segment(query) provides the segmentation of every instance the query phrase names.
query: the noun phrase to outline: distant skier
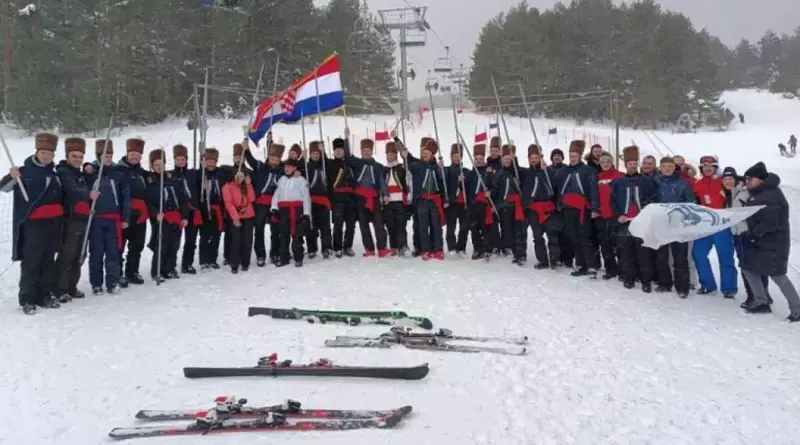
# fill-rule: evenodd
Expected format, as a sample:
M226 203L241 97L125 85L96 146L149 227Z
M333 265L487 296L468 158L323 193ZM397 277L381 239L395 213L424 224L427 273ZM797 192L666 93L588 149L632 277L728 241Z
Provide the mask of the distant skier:
M789 154L785 145L781 143L779 143L778 146L780 153L780 155L785 157L789 156Z
M796 150L798 141L794 134L792 134L789 139L788 144L789 142L789 147L792 153L792 155L796 155Z
M740 112L738 115L739 119L741 124L745 124L745 118L743 114L743 113Z

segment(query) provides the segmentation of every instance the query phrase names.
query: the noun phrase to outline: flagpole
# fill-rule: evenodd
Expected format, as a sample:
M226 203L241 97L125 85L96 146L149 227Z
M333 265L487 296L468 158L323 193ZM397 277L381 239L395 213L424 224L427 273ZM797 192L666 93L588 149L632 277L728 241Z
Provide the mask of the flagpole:
M308 167L308 159L310 155L310 151L308 149L305 129L304 118L304 113L301 108L301 127L302 137L303 151L304 155L303 156L305 168L305 175L309 192L309 196L311 193L311 180ZM313 231L313 222L312 218L309 218L309 229ZM295 211L294 209L290 209L291 211Z
M256 89L252 101L252 107L254 111L258 111L256 109L258 98L261 89L263 77L263 73L266 65L262 63L259 73ZM244 148L249 150L249 141L250 143L249 133L252 127L253 123L255 119L255 113L251 112L247 127L244 130L244 136L243 140L244 144ZM241 172L244 164L244 154L239 162L238 172ZM264 153L265 157L266 159L266 153Z
M322 116L320 100L319 83L318 81L319 77L319 65L316 66L314 77L316 96L317 114L318 120L319 138L320 144L324 145L323 146L323 150L321 152L321 158L323 177L323 181L326 181L327 174L326 167L326 148L324 140L322 121Z
M270 115L270 123L269 130L267 134L267 146L266 150L269 150L269 147L272 143L272 128L274 121L274 109L277 92L278 82L278 78L280 62L280 54L277 54L275 65L275 69L273 81L273 89L271 98Z

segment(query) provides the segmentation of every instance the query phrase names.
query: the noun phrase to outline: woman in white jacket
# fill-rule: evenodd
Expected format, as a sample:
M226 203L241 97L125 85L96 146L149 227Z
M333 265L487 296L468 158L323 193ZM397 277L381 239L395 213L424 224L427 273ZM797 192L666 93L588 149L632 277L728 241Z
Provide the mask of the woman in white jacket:
M750 195L742 178L738 176L736 170L732 167L726 167L723 171L722 176L723 186L725 191L726 203L726 208L733 208L744 207ZM748 229L746 221L742 221L731 228L734 240L734 246L738 261L740 264L746 247L742 237ZM744 309L752 300L752 290L746 279L744 282L747 298L741 305ZM772 305L772 299L769 293L768 287L769 279L767 276L761 276L761 280L767 293L768 300Z

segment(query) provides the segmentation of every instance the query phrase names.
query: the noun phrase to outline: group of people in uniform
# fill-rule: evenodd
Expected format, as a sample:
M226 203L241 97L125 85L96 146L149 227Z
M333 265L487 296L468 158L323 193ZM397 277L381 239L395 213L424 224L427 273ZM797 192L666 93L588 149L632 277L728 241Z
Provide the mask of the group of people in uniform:
M655 250L645 246L627 230L631 220L649 203L698 203L715 209L748 204L731 197L746 190L742 179L730 168L721 171L714 155L701 158L701 176L697 179L682 157L641 158L636 145L623 149L624 171L618 171L616 159L599 145L587 148L584 140L571 141L567 155L555 148L546 163L541 147L533 143L527 149L528 167L519 166L516 147L493 136L488 144L450 145L449 162L444 161L438 141L422 137L417 158L395 132L385 146L385 162L375 159L375 140L363 139L359 141L360 157L351 152L349 128L342 138L333 139L330 156L323 141L311 141L305 149L296 143L288 149L267 135L267 159L256 159L247 140L234 144L231 165L221 165L217 148L204 148L199 169L188 168L188 147L176 144L169 155L162 149L149 150L149 170L141 165L146 143L140 138L126 139L124 156L115 163L113 140L95 140L94 160L85 162L86 140L68 137L64 142L66 158L55 165L58 136L44 132L35 136L35 152L0 181L0 190L14 192L14 259L21 261L19 303L26 314L36 313L37 307L55 308L84 294L77 287L84 258L89 258L89 280L94 294L113 293L131 285L141 285L140 258L145 246L154 252L149 275L157 283L197 273L196 262L202 270L220 269L219 252L222 243L223 263L234 274L249 271L253 255L257 267L303 265L304 258L352 258L355 229L358 222L365 257L415 256L425 261L444 261L446 250L452 257L466 257L470 237L473 261L505 257L521 267L527 265L528 233L532 233L535 269L572 268L571 276L620 280L629 290L639 283L643 292L676 292L681 299L690 295L693 264L699 276L698 294L722 292L727 299L736 296L738 283L734 249L743 263L745 252L759 249L750 221L739 234L731 230L689 243L672 243ZM780 277L780 268L744 273L748 300L741 306L754 314L770 309L765 277ZM718 287L707 255L715 247L720 256L721 282ZM765 168L748 171L765 184L771 184ZM792 317L800 317L800 300L792 308ZM462 165L465 154L473 159L472 169ZM170 155L175 167L165 170Z

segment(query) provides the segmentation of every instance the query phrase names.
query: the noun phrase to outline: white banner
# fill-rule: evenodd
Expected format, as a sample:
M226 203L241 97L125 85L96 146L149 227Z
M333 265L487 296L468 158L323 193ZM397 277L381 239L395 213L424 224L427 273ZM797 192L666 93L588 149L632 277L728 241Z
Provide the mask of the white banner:
M687 242L705 237L729 228L742 221L759 211L764 206L759 206L723 209L713 209L696 204L684 203L661 203L647 205L638 216L631 221L629 228L630 233L636 237L642 239L644 246L656 249L661 246L674 242Z

